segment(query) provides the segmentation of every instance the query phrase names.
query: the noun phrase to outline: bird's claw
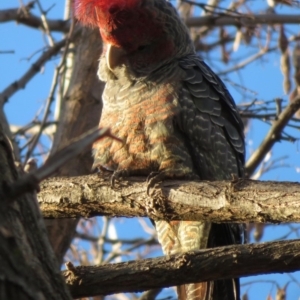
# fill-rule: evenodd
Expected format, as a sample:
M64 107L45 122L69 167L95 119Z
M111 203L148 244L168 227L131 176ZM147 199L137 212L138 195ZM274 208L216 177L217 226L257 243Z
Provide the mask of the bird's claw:
M114 172L110 179L111 188L114 188L115 186L115 181L123 177L128 177L129 175L129 171L125 169L126 170L120 170L114 171Z
M152 172L148 175L147 180L147 194L149 197L150 193L150 189L154 187L156 183L158 183L165 179L166 175L164 172Z

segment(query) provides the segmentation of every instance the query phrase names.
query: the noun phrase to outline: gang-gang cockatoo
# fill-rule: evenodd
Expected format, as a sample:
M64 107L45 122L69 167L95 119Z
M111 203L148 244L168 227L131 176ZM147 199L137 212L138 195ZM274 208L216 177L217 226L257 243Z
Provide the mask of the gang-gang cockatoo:
M232 97L220 79L201 59L196 53L188 31L172 5L165 0L75 0L74 5L76 18L86 25L99 28L104 44L98 72L99 78L106 83L102 98L103 106L100 127L110 127L113 134L124 140L123 144L108 138L100 140L94 144L94 166L113 171L113 179L118 178L124 175L149 175L148 187L165 178L216 180L231 179L232 174L237 177L243 177L244 152L243 126ZM166 255L204 248L228 245L241 242L242 226L234 224L216 224L205 221L163 221L155 221L158 238ZM219 299L239 299L239 279L231 279L197 283L196 277L195 283L178 286L178 296L180 300Z

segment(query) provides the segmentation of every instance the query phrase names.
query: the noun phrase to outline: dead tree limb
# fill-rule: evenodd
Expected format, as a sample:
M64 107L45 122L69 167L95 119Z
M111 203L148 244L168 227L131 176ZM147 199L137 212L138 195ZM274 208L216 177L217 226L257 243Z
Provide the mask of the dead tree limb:
M132 178L117 183L115 188L110 187L109 175L105 178L97 175L66 178L62 177L49 179L41 184L41 191L38 195L39 202L45 218L63 218L90 217L99 215L131 217L143 217L147 216L153 219L178 220L207 220L215 222L269 222L273 223L288 222L300 222L300 184L289 182L255 181L251 180L221 181L210 182L206 181L193 182L183 181L166 181L159 187L151 190L152 195L147 197L145 178L140 177Z
M85 266L75 267L71 264L66 266L69 270L62 272L70 289L72 296L76 298L99 295L105 295L122 292L134 292L195 282L195 280L200 281L205 281L214 280L217 278L229 278L247 276L258 274L267 274L277 272L293 272L299 270L300 262L300 240L289 241L273 242L245 245L239 245L215 248L189 252L183 254L114 264L106 264L99 266Z

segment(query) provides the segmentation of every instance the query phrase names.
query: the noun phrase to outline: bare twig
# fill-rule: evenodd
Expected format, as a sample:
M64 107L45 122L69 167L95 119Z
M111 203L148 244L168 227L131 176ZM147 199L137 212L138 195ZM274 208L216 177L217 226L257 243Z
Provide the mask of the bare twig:
M0 93L0 106L2 107L14 93L21 89L24 89L26 85L32 78L34 76L39 72L41 68L51 57L55 55L65 46L67 39L63 39L52 47L46 50L32 65L29 69L29 70L24 73L20 78L11 84Z
M44 111L44 116L43 116L39 130L34 136L32 141L31 142L28 150L25 157L24 163L26 163L30 157L31 157L38 142L46 125L50 111L51 106L54 100L54 93L55 93L58 82L59 74L59 70L60 69L56 68L55 73L53 77L52 85L51 86L49 95L47 99L46 104Z
M140 296L139 300L155 300L157 295L163 290L160 288L156 288L158 289L152 289L145 292Z
M63 54L61 60L60 64L56 67L53 78L52 82L52 86L51 86L49 95L47 99L46 104L44 111L44 115L42 119L40 129L36 135L34 137L26 154L25 160L25 164L26 163L33 153L36 146L38 142L47 123L50 112L50 109L53 102L55 98L54 95L59 81L59 77L63 68L65 67L65 65L67 54L69 50L70 40L71 42L74 30L74 21L72 18L71 26L67 36Z
M48 22L45 11L43 9L41 4L39 0L35 0L35 2L37 5L41 14L41 19L44 30L48 38L50 46L53 47L54 45L54 40L51 34L50 28Z
M276 142L280 140L280 137L285 127L288 123L291 118L292 118L296 111L300 109L300 97L298 96L295 100L288 105L280 114L277 119L273 124L268 133L264 139L261 144L254 152L248 160L246 164L246 172L250 177L261 162L265 156L271 149Z
M201 3L193 1L186 0L182 0L182 2L188 3L188 4L197 6L204 10L205 14L204 12L205 15L209 14L209 15L213 14L218 15L228 15L237 16L244 15L234 10L220 7L219 4L220 1L213 0L208 3Z
M98 254L96 258L95 256L95 264L100 264L103 262L104 250L105 238L107 235L108 230L109 226L110 218L104 216L102 222L103 220L102 231L100 236L98 239Z
M255 61L259 58L272 51L274 51L278 48L276 47L272 47L274 48L264 48L262 49L257 53L244 60L230 68L217 73L220 76L227 74L231 72L236 71L243 68L247 65Z
M281 15L271 14L251 15L243 14L245 15L239 14L241 15L236 15L232 16L228 15L221 15L223 16L218 15L214 16L215 15L208 15L201 17L196 17L190 18L186 20L186 25L189 27L199 27L204 26L209 24L212 26L224 26L228 25L240 27L243 26L251 26L261 24L267 24L271 25L280 24L299 24L300 20L300 15Z
M20 136L25 135L34 135L38 133L41 129L40 128L42 125L40 121L34 120L29 123L23 126L20 126L11 124L10 127L11 132L14 137L18 135ZM47 123L43 124L43 132L50 137L51 136L53 136L54 132L54 128L56 124L57 126L57 122L45 122Z
M2 23L10 21L15 21L33 28L38 28L44 30L45 30L43 23L40 17L33 15L30 11L33 7L34 2L32 1L27 4L27 5L22 7L22 9L18 8L7 9L5 10L0 10L0 23ZM68 32L69 30L69 22L67 21L61 20L59 19L55 20L47 20L48 26L49 31Z
M13 54L16 52L13 50L0 50L0 54Z
M155 244L154 242L156 241L152 238L151 238L147 240L140 239L142 240L136 242L136 243L131 246L127 248L122 251L116 252L111 251L105 259L104 263L108 263L112 261L114 259L120 256L127 254L127 255L133 252L133 250L137 249L143 246L151 244L157 245L157 240ZM118 242L121 243L121 241ZM97 262L96 263L97 265Z
M131 244L142 243L145 245L158 245L157 239L156 239L153 237L152 237L148 239L141 238L125 239L120 238L116 239L112 239L105 237L104 238L105 243L114 244L119 243L133 245ZM76 232L75 234L75 238L77 238L92 242L96 243L97 241L98 243L99 237L97 236L92 236L84 233Z

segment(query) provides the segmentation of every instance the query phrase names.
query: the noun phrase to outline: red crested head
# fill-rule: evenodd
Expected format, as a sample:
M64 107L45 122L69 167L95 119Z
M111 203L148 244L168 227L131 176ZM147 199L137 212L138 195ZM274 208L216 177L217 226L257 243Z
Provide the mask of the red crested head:
M141 0L74 0L74 9L76 18L83 24L95 27L99 27L102 23L98 16L100 11L103 18L106 15L107 18L115 12L119 10L129 10L134 9L138 7Z
M145 70L150 68L154 69L176 57L182 56L193 51L193 47L190 41L187 29L183 24L178 15L174 7L166 0L74 0L75 17L84 24L99 28L103 41L111 46L121 49L125 53L119 63L126 64L133 70Z
M134 45L137 45L136 41L139 40L142 44L144 43L148 44L162 34L162 28L161 24L157 24L154 20L157 14L155 10L151 9L151 1L139 0L75 0L74 6L76 18L85 25L89 25L95 27L99 27L101 35L104 41L113 45L124 48L129 52L135 49Z

